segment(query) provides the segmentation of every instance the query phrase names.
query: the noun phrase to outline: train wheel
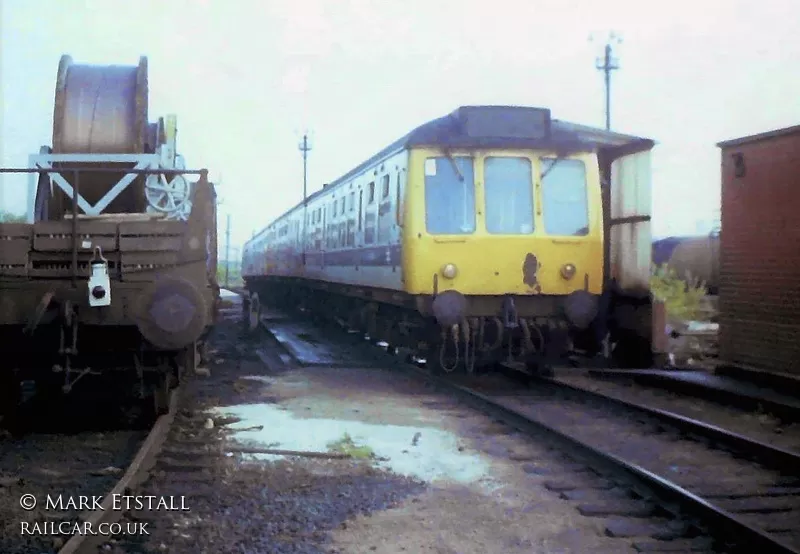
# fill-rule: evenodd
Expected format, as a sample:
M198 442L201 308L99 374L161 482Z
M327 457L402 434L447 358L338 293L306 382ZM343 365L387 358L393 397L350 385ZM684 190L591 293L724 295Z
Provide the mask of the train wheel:
M260 323L261 309L259 295L255 292L250 295L248 315L248 329L251 331L255 331Z
M169 410L169 404L171 384L172 380L169 373L159 373L152 391L153 411L153 415L156 417L166 414Z

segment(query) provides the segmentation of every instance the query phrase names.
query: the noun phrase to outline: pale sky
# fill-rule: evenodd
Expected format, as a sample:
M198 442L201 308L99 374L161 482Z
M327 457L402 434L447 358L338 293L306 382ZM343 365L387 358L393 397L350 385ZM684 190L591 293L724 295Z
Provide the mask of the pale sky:
M227 213L233 215L232 243L237 246L302 198L302 159L297 147L304 128L312 130L313 146L309 160L309 193L320 188L418 125L467 104L512 104L549 107L555 118L600 127L604 125L602 74L593 67L600 45L586 40L592 31L601 38L612 28L625 40L617 49L621 67L612 77L612 129L654 139L654 235L695 233L697 220L714 220L719 211L719 141L800 123L800 23L800 3L795 0L700 0L651 3L639 0L573 1L339 0L136 0L1 0L2 165L26 166L28 155L51 141L55 75L60 56L68 52L77 63L136 64L140 55L149 56L150 120L169 112L178 114L178 147L191 167L208 167L213 179L222 176L220 216L221 238ZM4 176L1 209L24 213L26 200L25 177Z

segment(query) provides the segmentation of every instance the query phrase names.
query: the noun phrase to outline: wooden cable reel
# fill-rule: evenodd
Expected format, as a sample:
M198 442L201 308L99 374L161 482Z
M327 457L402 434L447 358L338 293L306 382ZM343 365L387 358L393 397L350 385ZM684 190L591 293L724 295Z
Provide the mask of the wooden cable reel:
M59 62L55 92L52 146L52 154L141 154L154 151L153 140L158 138L158 129L148 123L148 66L146 57L141 57L137 66L99 66L74 64L70 56L64 55ZM102 167L108 167L117 171L79 172L79 192L91 205L96 203L125 175L119 171L132 167L132 163L102 163ZM51 220L58 220L71 210L71 200L58 186L50 186L49 179L40 179L37 195L37 211ZM104 211L108 213L142 213L147 205L143 190L144 176L138 176ZM53 163L71 185L76 177L71 169L96 165L87 162Z

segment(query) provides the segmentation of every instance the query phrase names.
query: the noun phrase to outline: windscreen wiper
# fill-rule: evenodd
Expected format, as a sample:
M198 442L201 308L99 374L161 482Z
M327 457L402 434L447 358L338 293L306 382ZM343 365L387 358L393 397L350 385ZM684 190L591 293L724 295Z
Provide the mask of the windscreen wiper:
M564 159L564 156L558 155L553 161L547 169L542 173L540 178L543 180L555 166L558 162Z
M464 177L457 165L456 161L452 155L449 150L443 150L444 154L452 165L453 169L457 176L460 182L464 182Z

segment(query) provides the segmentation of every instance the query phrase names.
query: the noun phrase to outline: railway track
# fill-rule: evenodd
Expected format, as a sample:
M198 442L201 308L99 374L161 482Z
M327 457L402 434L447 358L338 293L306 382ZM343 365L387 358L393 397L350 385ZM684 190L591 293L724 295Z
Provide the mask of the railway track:
M80 400L49 407L42 406L23 434L13 437L5 430L0 438L0 519L3 531L0 535L0 552L81 552L93 533L133 533L132 528L110 528L115 514L111 507L112 494L123 494L157 448L159 439L169 424L169 415L160 417L149 431L138 426L131 428L128 419L111 416L112 411L101 399L93 402L94 410L77 404ZM105 419L98 419L96 413L106 413Z
M109 492L102 498L101 509L87 512L80 518L83 523L88 523L89 527L96 530L105 529L111 531L112 535L75 534L58 550L58 554L80 554L91 551L103 543L125 534L113 532L116 529L128 531L130 535L146 535L146 525L139 525L139 522L119 522L125 512L117 507L124 505L120 498L130 494L132 489L146 476L146 472L153 465L174 421L178 403L179 389L174 389L171 393L168 412L158 418L127 469Z
M596 462L592 467L604 467L613 474L621 471L634 480L631 492L643 501L643 515L660 507L675 515L686 514L696 518L697 525L722 542L725 549L744 552L760 551L790 553L800 552L800 477L800 456L700 422L661 410L652 410L623 401L545 381L532 393L515 394L493 387L464 386L440 378L436 384L458 394L461 399L524 431L542 433ZM689 535L694 532L686 527L681 534Z
M392 366L428 381L441 390L454 395L467 404L536 439L550 442L599 474L582 485L552 484L566 499L587 501L577 507L584 516L620 517L605 530L610 535L657 539L641 549L645 551L691 551L800 553L800 455L765 444L712 425L663 410L657 410L552 380L540 379L536 387L523 390L506 377L472 379L434 376L424 369L395 359ZM701 539L713 536L713 546Z

